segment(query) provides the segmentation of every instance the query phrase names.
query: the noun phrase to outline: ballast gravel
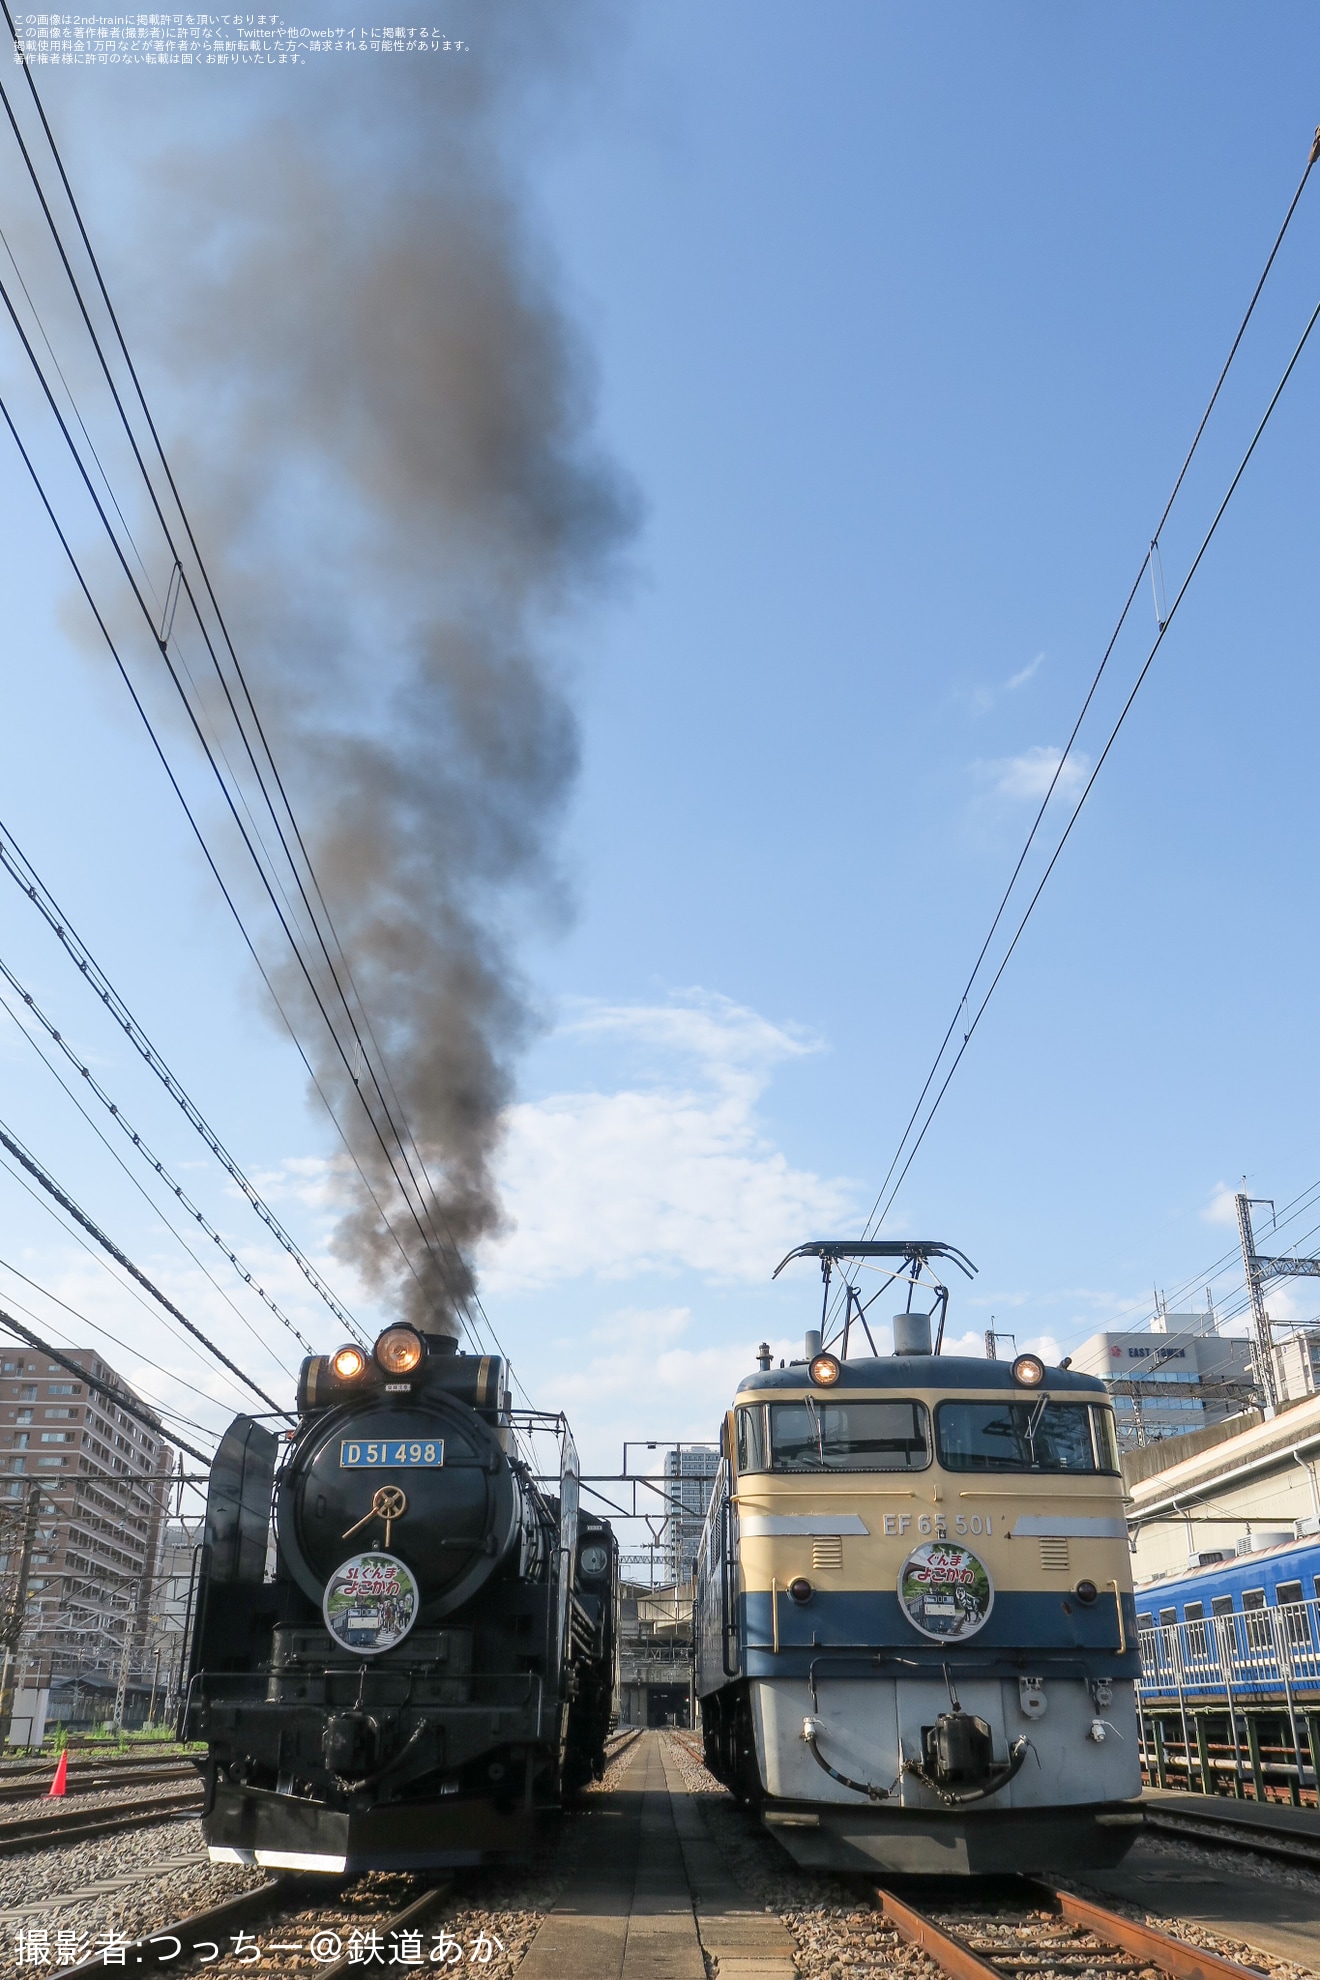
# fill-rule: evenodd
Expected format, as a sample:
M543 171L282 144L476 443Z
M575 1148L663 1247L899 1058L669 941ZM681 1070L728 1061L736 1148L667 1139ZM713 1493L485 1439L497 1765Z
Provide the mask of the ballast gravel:
M20 1969L26 1973L53 1973L90 1955L109 1930L131 1938L158 1931L165 1925L267 1880L267 1872L234 1865L212 1865L207 1859L199 1819L166 1822L73 1844L51 1843L0 1858L0 1972L19 1971L19 1932L28 1948L32 1930L47 1930L51 1955L49 1967L25 1958ZM133 1870L147 1873L141 1882L62 1905L58 1900L103 1880L118 1878ZM39 1898L46 1900L41 1914L17 1919L7 1914ZM72 1957L55 1958L59 1933L72 1933L64 1948L77 1947ZM192 1855L202 1859L185 1867L159 1869L163 1862Z

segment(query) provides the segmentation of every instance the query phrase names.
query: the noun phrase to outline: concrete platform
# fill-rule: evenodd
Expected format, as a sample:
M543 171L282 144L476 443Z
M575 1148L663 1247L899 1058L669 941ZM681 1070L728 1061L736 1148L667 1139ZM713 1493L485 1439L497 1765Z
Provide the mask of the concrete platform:
M1290 1960L1320 1975L1320 1898L1284 1883L1227 1869L1211 1869L1163 1855L1141 1838L1120 1867L1086 1877L1086 1886L1100 1895L1121 1898L1144 1909L1152 1920L1182 1918L1276 1957ZM1314 1814L1314 1811L1262 1809L1261 1813ZM1174 1797L1203 1805L1205 1796Z
M519 1980L706 1980L704 1952L718 1959L721 1980L795 1980L791 1940L778 1920L756 1910L720 1866L677 1766L668 1756L663 1734L645 1733L619 1764L617 1785L593 1806L589 1859L568 1893L543 1922L519 1968Z

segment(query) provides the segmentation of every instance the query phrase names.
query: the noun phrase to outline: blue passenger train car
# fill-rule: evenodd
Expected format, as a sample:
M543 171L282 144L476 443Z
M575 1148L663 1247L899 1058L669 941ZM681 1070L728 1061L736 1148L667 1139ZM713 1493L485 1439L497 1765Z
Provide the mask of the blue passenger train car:
M1144 1706L1175 1702L1197 1705L1320 1703L1320 1537L1309 1536L1209 1561L1183 1574L1145 1583L1136 1589L1138 1631L1142 1657L1141 1700Z

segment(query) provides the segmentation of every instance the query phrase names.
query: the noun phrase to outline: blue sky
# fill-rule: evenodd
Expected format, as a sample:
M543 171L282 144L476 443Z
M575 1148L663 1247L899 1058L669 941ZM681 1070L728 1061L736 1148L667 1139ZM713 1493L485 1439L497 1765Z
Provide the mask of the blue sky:
M572 86L506 133L533 225L595 368L596 434L636 487L643 515L619 582L561 635L582 735L582 769L559 845L574 916L565 927L521 907L514 935L544 1026L522 1061L502 1167L511 1229L482 1262L487 1309L537 1401L567 1404L594 1461L631 1436L707 1436L758 1339L784 1352L814 1315L813 1273L769 1285L777 1258L806 1237L860 1228L1015 857L1050 753L1061 747L1303 165L1316 117L1316 15L1302 6L1099 8L692 5L601 13ZM954 1334L997 1324L1064 1349L1227 1252L1224 1187L1287 1200L1316 1179L1314 750L1317 721L1313 463L1320 348L1304 358L897 1203L891 1227L951 1239L981 1267L974 1290L955 1289ZM4 817L221 1130L320 1256L335 1198L333 1151L115 683L76 637L66 579L11 454L0 456L7 718L0 741ZM207 92L74 74L43 78L108 260L141 313L169 265L135 266L143 202L168 203L169 187L141 181L144 111L186 149L199 104L212 134L253 114L243 78L205 78ZM129 1248L265 1370L270 1329L249 1304L258 1343L161 1232L10 1028L1 1112ZM1173 589L1313 305L1320 184L1311 185L1162 550ZM332 1335L117 1041L16 895L0 889L0 951L41 993L318 1338ZM216 1401L174 1400L216 1424L229 1394L0 1177L0 1255ZM1156 630L1145 594L1113 661L1112 714ZM22 1297L67 1339L86 1333L0 1270L0 1299ZM291 131L308 112L298 74L278 79ZM170 417L190 415L175 352Z

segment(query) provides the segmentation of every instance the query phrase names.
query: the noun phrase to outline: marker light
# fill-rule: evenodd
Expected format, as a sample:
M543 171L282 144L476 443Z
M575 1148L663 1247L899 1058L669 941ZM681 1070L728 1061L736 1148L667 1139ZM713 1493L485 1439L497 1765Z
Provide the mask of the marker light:
M788 1594L795 1603L804 1604L810 1600L813 1592L812 1583L805 1577L795 1577L788 1585Z
M336 1352L332 1359L332 1366L335 1376L342 1380L354 1380L363 1374L367 1366L366 1357L362 1350L354 1345L347 1345Z
M423 1358L423 1344L419 1335L409 1326L396 1326L385 1331L375 1342L374 1355L379 1365L390 1375L403 1375L412 1371Z
M1044 1381L1046 1372L1044 1364L1037 1356L1030 1354L1021 1354L1012 1363L1011 1371L1013 1379L1019 1384L1029 1387L1037 1387Z
M822 1353L813 1358L809 1367L810 1377L815 1384L823 1386L832 1385L838 1381L841 1373L840 1363L832 1354Z

